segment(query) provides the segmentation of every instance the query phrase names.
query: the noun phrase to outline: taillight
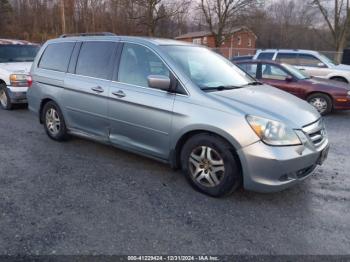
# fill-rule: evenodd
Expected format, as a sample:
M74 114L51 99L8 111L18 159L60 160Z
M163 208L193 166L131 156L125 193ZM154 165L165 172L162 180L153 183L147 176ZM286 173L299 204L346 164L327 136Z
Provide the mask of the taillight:
M27 84L29 88L32 87L33 80L31 75L28 75L27 78Z
M32 77L30 75L22 74L11 74L10 77L10 83L12 87L31 87L32 83Z

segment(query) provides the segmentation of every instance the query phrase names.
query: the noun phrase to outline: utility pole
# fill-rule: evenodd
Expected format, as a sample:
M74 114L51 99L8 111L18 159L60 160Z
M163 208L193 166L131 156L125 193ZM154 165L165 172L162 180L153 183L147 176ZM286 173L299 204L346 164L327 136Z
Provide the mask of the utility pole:
M66 26L65 13L65 9L64 0L61 0L61 18L62 30L62 34L65 34L66 32Z

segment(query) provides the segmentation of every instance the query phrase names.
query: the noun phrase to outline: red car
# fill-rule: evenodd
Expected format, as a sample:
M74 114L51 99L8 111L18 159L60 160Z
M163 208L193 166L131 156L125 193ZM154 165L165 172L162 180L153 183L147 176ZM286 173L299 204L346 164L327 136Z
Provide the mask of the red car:
M262 83L270 85L295 95L307 101L311 104L323 115L327 114L333 110L339 110L350 109L350 85L336 81L308 76L303 72L290 65L271 61L265 61L253 60L251 61L240 61L236 63L239 67Z

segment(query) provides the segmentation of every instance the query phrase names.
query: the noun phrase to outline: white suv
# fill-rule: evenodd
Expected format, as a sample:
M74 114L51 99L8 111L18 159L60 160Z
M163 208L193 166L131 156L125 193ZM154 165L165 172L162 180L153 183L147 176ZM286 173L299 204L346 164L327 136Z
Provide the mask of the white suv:
M33 61L39 49L38 45L26 41L18 40L0 39L0 105L3 109L10 110L14 104L27 103L26 95L28 87L31 85L31 77L28 75Z
M274 60L279 62L293 65L300 70L304 71L311 76L341 81L346 83L350 83L350 66L341 64L338 65L333 61L324 55L316 51L306 50L299 50L267 49L262 50L258 50L253 59L256 60Z

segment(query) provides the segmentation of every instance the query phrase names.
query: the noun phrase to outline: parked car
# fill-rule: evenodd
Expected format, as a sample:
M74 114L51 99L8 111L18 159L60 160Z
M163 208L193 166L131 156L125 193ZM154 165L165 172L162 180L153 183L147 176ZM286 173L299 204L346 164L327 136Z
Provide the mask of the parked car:
M32 63L39 49L38 45L26 41L18 40L0 39L0 106L4 109L10 110L14 104L23 103L27 103L26 96L27 88L31 81L31 79L28 74Z
M292 66L284 63L279 63L271 61L266 61L252 60L250 61L245 61L237 62L236 64L245 71L263 83L273 86L290 93L298 97L307 101L317 109L320 113L324 115L331 112L332 110L345 109L350 109L350 85L336 81L313 77L308 76L308 75Z
M239 61L245 61L253 59L253 56L249 55L244 55L246 56L236 56L232 58L231 57L231 62L235 63Z
M324 124L317 110L301 99L270 86L260 85L251 77L228 60L204 47L171 40L116 36L88 36L84 37L68 37L47 41L40 50L31 69L33 84L28 93L29 109L36 113L50 138L61 141L71 134L103 142L168 163L173 167L182 169L191 184L200 191L213 196L222 196L234 191L243 183L246 189L265 192L282 190L308 177L318 164L322 164L328 153L328 140Z
M350 83L350 65L337 64L333 61L324 55L318 52L309 50L293 50L271 49L265 50L258 50L253 59L256 60L273 60L282 63L290 64L294 66L300 70L304 71L311 76L329 79L336 80L341 82Z

